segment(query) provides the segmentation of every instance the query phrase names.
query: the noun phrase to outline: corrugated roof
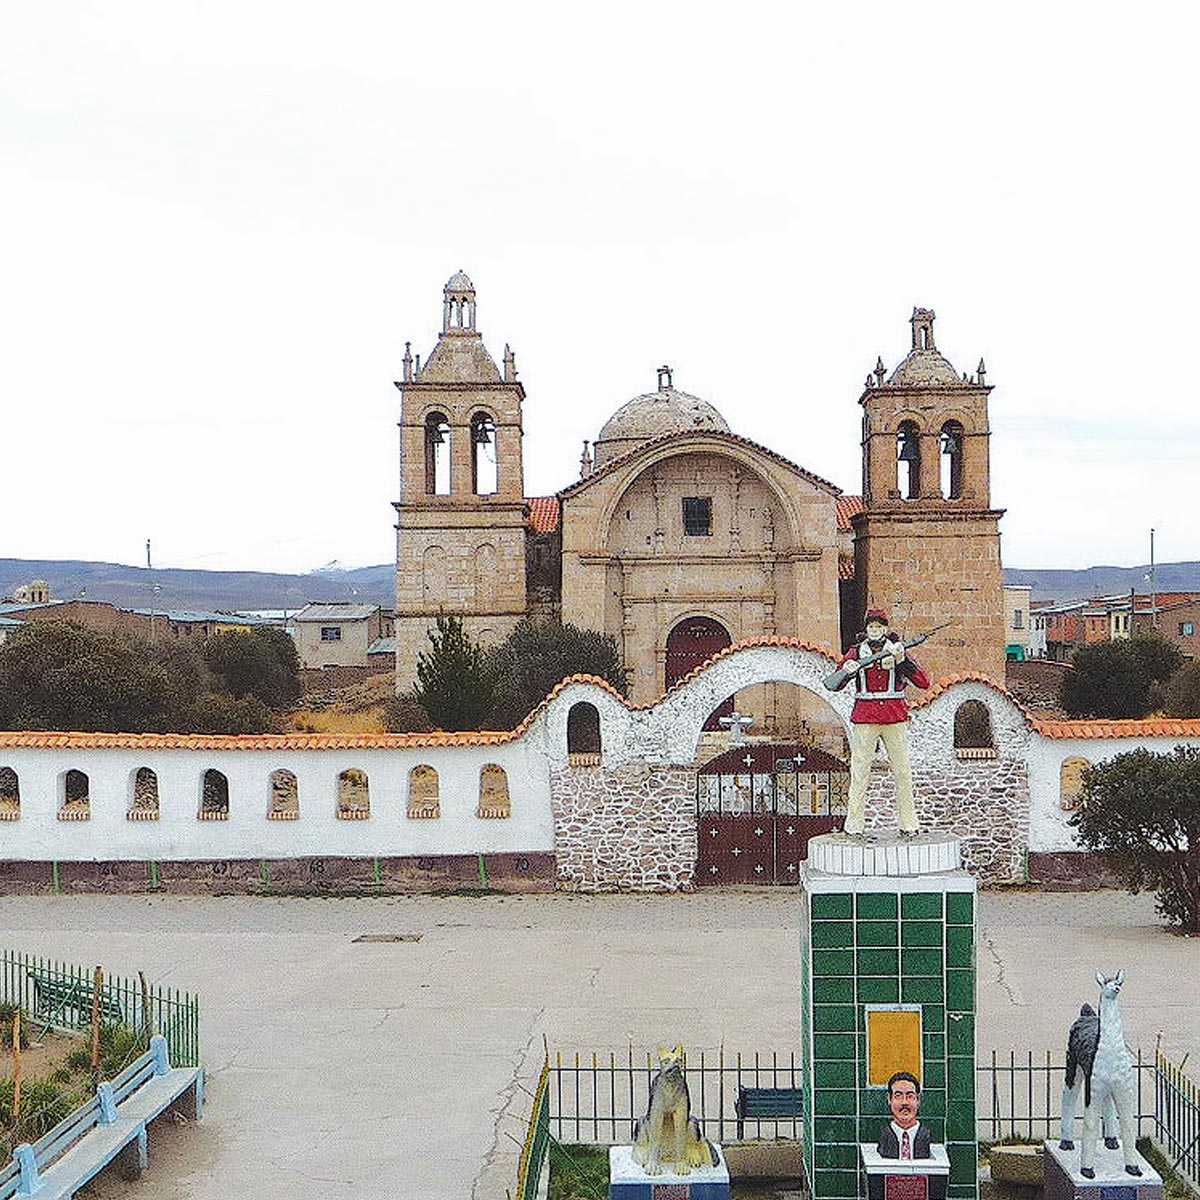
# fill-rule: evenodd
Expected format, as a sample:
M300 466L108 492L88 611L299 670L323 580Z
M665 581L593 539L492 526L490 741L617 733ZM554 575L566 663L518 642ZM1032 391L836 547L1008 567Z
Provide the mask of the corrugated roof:
M544 497L527 497L525 502L530 506L530 525L536 533L552 532L558 529L560 518L560 510L557 496L548 496Z
M851 518L864 510L864 498L860 495L847 495L843 494L837 498L837 529L842 532L849 532L852 528Z
M294 620L298 622L345 621L354 621L367 619L380 610L379 606L370 604L311 603L295 615Z
M372 642L367 651L368 655L383 654L387 654L394 655L396 651L396 641L395 637L382 637Z
M261 623L237 614L199 610L180 610L141 608L126 610L141 616L164 618L174 622L186 624L213 623L236 625L255 625Z

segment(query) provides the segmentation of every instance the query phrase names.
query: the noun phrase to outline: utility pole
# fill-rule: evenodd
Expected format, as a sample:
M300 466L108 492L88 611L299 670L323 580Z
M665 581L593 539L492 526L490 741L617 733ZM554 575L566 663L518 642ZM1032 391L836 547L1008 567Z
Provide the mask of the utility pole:
M1151 617L1153 631L1158 632L1158 615L1155 560L1155 530L1152 526L1150 530L1150 572L1151 594Z
M156 597L157 587L153 585L152 580L151 595L151 645L153 648L156 644ZM151 549L151 540L148 538L146 542L146 554L147 568L148 572L152 572Z

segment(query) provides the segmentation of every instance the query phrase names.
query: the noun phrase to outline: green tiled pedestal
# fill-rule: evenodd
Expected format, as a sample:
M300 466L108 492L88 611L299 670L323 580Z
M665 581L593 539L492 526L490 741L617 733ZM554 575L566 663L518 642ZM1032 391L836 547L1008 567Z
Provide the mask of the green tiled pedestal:
M836 870L803 869L801 937L802 1045L805 1098L805 1157L814 1200L860 1200L858 1142L874 1140L888 1115L886 1088L867 1085L866 1011L870 1007L920 1008L922 1036L922 1121L930 1128L932 1141L945 1143L952 1167L947 1200L976 1200L978 1194L975 1107L975 880L962 869L922 870L928 865L944 868L959 861L955 842L925 837L914 843L892 843L885 837L872 844L872 854L843 855L837 841L814 857L811 847L827 837L810 841L810 857ZM847 874L834 873L844 863Z

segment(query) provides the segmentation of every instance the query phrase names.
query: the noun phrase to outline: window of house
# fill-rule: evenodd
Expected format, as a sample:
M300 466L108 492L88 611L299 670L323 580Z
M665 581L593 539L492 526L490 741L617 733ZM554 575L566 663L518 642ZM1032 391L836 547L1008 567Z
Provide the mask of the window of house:
M1189 621L1185 622L1181 622L1179 628L1179 632L1181 636L1193 636L1195 629L1194 622Z
M336 642L341 640L341 631L340 627L334 626L321 627L321 640L324 642Z
M1024 627L1024 617L1023 610L1015 609L1013 612L1013 620L1012 627L1016 630L1022 630Z
M684 497L682 501L684 530L686 536L710 536L712 531L711 514L711 497Z

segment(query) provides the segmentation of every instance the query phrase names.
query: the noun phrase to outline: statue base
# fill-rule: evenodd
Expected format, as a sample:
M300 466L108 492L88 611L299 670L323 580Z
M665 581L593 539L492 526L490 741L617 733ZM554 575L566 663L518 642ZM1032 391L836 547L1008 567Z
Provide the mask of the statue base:
M610 1175L609 1200L730 1200L731 1194L729 1173L721 1147L714 1144L719 1165L694 1169L686 1176L665 1171L659 1175L648 1175L643 1167L633 1161L631 1145L610 1146Z
M1143 1171L1139 1177L1130 1175L1125 1172L1126 1156L1124 1149L1110 1150L1105 1147L1102 1140L1098 1140L1095 1161L1095 1177L1089 1180L1080 1174L1080 1143L1077 1139L1073 1150L1060 1150L1056 1139L1044 1142L1045 1200L1163 1200L1163 1183L1161 1177L1135 1149L1129 1160Z
M810 873L816 871L835 876L878 877L902 877L951 872L961 869L961 850L959 838L943 834L919 834L912 838L902 838L896 829L868 833L860 840L841 833L819 835L809 840L807 866Z
M932 1143L930 1157L906 1160L886 1158L880 1154L874 1143L862 1143L859 1147L868 1200L946 1200L950 1164L945 1145Z

